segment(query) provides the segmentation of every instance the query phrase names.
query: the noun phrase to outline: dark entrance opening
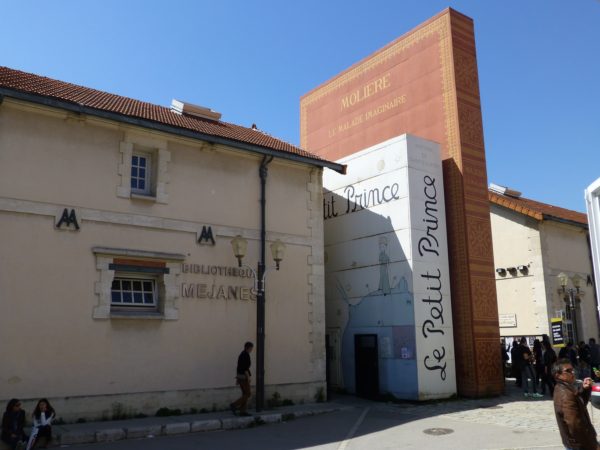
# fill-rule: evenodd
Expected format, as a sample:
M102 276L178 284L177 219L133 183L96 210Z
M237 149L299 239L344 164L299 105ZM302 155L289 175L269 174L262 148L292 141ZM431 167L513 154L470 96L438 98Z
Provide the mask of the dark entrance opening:
M325 339L326 337L326 343L325 347L326 351L326 384L328 389L329 389L331 380L330 377L331 377L330 368L332 353L330 346L330 338L329 334L326 334Z
M355 335L355 363L356 393L359 397L374 398L378 396L379 392L378 353L377 334L362 334L360 335Z

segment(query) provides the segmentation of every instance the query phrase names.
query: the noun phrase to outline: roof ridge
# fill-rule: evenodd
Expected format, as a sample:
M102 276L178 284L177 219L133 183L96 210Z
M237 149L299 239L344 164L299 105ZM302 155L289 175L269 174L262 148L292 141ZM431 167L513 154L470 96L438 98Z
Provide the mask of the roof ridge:
M537 219L538 220L543 220L546 218L554 218L573 222L586 225L588 224L587 215L581 212L542 202L525 197L514 197L505 195L488 189L488 198L491 202Z
M201 135L252 146L253 147L239 147L245 149L258 148L281 153L282 157L286 158L285 153L317 162L319 166L328 167L338 171L343 170L343 165L327 160L300 147L262 131L258 133L251 128L225 121L174 113L169 106L164 106L122 95L111 93L97 89L3 66L0 66L0 87L12 91L35 97L50 98L107 113L144 120L197 133ZM22 98L31 101L37 100L29 98Z

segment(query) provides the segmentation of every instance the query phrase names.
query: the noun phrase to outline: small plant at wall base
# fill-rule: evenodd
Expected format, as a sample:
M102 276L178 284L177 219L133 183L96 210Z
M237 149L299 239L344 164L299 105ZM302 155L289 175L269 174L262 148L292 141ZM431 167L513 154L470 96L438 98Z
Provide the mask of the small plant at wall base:
M271 398L267 400L267 406L270 408L275 408L283 406L290 406L294 405L294 402L290 399L282 399L281 395L277 392L274 392Z
M316 402L318 403L322 403L326 401L325 389L323 387L319 387L314 397Z
M251 428L266 424L266 422L259 417L256 417L253 422L248 425L249 428Z
M116 402L112 404L112 414L111 419L114 420L123 420L128 418L125 408L123 404L118 402Z
M281 396L278 392L274 392L271 397L272 398L268 399L267 403L270 408L275 408L281 406L282 402L281 400Z
M158 409L155 415L157 417L180 416L182 413L181 409L172 409L165 407Z

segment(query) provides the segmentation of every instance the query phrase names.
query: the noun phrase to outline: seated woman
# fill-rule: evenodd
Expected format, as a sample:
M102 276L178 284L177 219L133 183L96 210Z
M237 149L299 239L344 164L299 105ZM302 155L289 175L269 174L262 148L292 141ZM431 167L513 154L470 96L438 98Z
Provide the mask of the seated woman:
M9 445L12 450L16 450L17 446L27 440L27 437L24 432L25 417L25 413L21 408L21 402L17 399L12 398L8 403L2 418L2 424L0 438L2 441Z
M33 426L31 436L27 446L27 450L32 449L39 442L44 442L43 449L47 446L52 436L51 423L55 416L55 412L47 399L44 398L39 400L35 409L32 415L33 419Z

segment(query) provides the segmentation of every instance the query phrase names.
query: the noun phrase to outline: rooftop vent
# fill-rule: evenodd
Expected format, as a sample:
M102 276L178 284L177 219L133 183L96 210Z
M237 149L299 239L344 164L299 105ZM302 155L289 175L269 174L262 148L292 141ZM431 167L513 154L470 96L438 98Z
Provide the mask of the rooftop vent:
M182 114L206 119L213 120L220 120L222 114L208 108L201 106L183 102L175 99L173 99L171 105L171 111L178 114Z
M504 195L516 198L520 198L522 194L521 192L502 186L491 183L490 182L489 189L490 191L503 195Z

